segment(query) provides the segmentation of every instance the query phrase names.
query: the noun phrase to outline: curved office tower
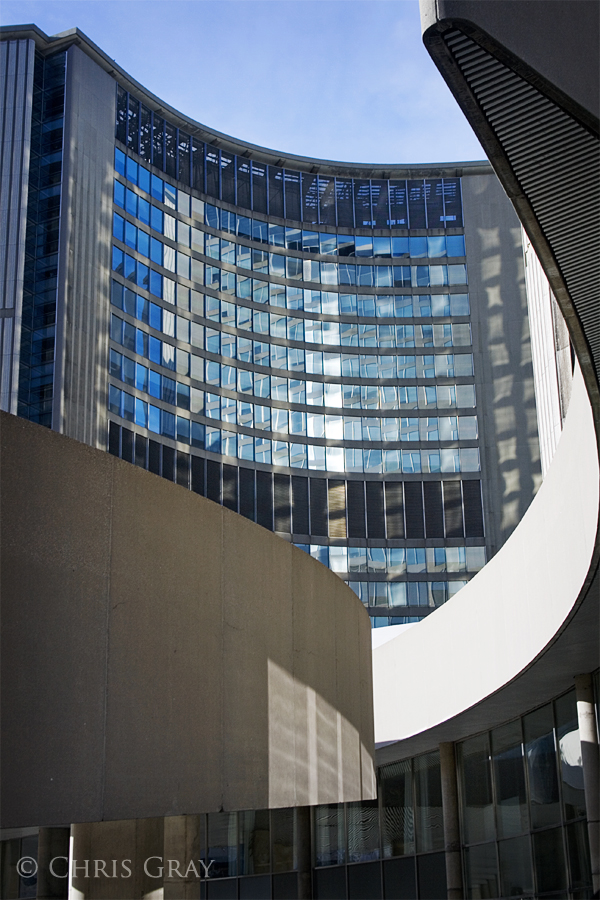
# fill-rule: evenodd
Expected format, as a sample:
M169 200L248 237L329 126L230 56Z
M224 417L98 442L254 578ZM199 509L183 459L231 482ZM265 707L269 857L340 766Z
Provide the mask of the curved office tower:
M77 30L51 39L33 29L11 32L17 68L28 81L33 120L25 250L21 330L16 313L12 381L5 385L5 408L115 454L228 507L305 549L349 582L378 624L414 622L446 602L493 556L517 524L540 484L539 450L518 220L488 163L377 167L288 156L215 133L169 108L121 70Z
M32 26L4 30L4 203L1 406L64 433L52 434L14 417L2 416L6 520L3 530L3 664L12 676L3 701L5 758L2 895L181 898L412 898L592 898L600 888L598 784L598 315L589 249L598 130L594 103L598 21L595 3L422 2L425 41L486 147L530 235L527 240L488 164L412 167L369 167L288 157L215 134L162 105L76 30L50 39ZM290 543L306 548L354 587L378 625L422 617L469 579L463 590L417 628L369 630L369 618L352 591ZM529 506L540 478L534 391L544 454L544 482ZM39 862L37 887L17 861ZM86 859L109 863L110 888L103 869L87 872ZM525 276L530 287L531 345L523 291ZM565 315L579 366L574 361L557 308Z

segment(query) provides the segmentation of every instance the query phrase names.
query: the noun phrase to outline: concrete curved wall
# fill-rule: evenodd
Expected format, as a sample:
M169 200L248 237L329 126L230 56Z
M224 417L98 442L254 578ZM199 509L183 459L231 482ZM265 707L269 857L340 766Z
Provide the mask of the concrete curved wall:
M2 827L139 818L231 809L294 806L374 797L370 632L368 614L354 594L338 577L297 548L229 510L100 451L2 413L2 666L5 678L2 699Z
M507 684L531 664L558 633L575 606L591 570L598 525L599 493L598 451L591 408L581 373L577 370L569 410L556 454L541 489L516 530L499 552L459 594L428 619L373 650L375 737L377 742L399 741L434 727L469 709ZM397 685L411 685L410 691L398 692ZM415 670L421 673L417 683L413 677Z

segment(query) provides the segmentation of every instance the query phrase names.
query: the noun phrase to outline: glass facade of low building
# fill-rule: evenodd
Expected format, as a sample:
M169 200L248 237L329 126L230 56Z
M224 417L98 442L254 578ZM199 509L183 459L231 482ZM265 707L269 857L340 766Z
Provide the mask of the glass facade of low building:
M118 87L114 183L108 448L111 452L204 495L294 542L345 579L368 608L375 626L416 621L452 597L487 560L481 485L480 432L475 381L468 279L460 178L380 179L328 177L266 165L193 140Z
M318 900L440 900L447 892L442 777L439 750L435 750L385 765L378 768L378 800L311 807L309 831L301 831L300 818L306 810L284 809L219 812L190 817L194 820L194 865L187 877L197 881L200 898L297 898L300 843L310 841L313 896ZM581 749L574 688L528 714L455 744L460 839L465 900L524 898L531 900L590 900L593 896ZM1 843L4 870L3 897L36 897L36 878L17 878L16 861L27 852L36 859L36 833ZM155 856L148 863L150 876L158 880L168 873L168 860ZM183 879L180 863L173 862L171 875ZM598 677L595 673L596 707Z

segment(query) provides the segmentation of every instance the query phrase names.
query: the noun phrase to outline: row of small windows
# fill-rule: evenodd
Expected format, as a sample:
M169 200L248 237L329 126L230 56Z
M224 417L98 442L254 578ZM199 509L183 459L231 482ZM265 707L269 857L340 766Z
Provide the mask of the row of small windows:
M480 470L479 448L455 448L431 450L410 450L371 448L353 448L280 440L212 427L184 416L174 414L110 385L108 407L110 412L154 433L219 455L283 467L316 469L320 470L377 473L387 472L426 473L476 472Z
M110 373L112 377L169 404L199 415L248 428L294 434L323 439L353 441L456 441L476 440L478 436L477 416L413 417L344 416L301 411L256 404L246 399L240 400L227 396L203 391L160 374L111 349L110 354Z
M306 253L326 255L387 258L396 257L465 257L465 239L463 234L447 234L423 236L405 235L379 236L328 233L290 227L238 215L207 203L169 185L147 171L115 149L115 170L151 197L182 215L216 230L257 242ZM175 240L174 218L165 213L157 207L150 207L147 201L128 188L123 196L123 184L118 187L119 204L130 214ZM190 247L189 226L180 221L177 226L183 230L177 233L177 240Z
M117 86L116 138L131 151L169 176L199 191L228 203L276 217L332 226L388 228L397 227L418 229L462 225L462 208L459 178L403 179L367 179L325 176L271 166L216 148L179 129L146 107L122 88Z
M245 269L292 280L300 280L331 285L382 287L392 286L391 268L383 264L372 266L320 261L275 253L218 237L185 224L151 207L151 228L157 231L186 248L216 260ZM113 235L139 253L173 272L185 269L189 280L189 256L182 254L176 258L175 249L163 244L143 229L114 212L113 217ZM465 270L463 265L449 267L434 266L428 276L432 285L466 283L462 276ZM413 266L412 286L429 286L421 283L427 277L422 266ZM403 267L395 267L394 283L410 279ZM115 182L115 205L124 208L120 182ZM128 213L134 215L134 205L126 201ZM390 253L378 255L390 257ZM393 254L405 256L409 254Z
M279 532L344 539L349 538L419 540L427 538L484 538L484 532L480 480L408 481L350 481L320 478L258 470L234 463L220 462L174 449L111 421L109 425L109 452L149 470L213 500L269 529Z
M339 384L308 381L275 375L268 375L207 360L203 377L198 378L207 385L261 398L302 405L368 410L394 410L471 409L475 407L475 386L471 384L412 386ZM185 357L178 368L176 348L159 341L138 330L114 316L116 320L111 338L129 350L144 355L147 337L148 353L156 364L171 370L179 368L187 370ZM163 389L168 392L172 379L142 364L137 364L135 386L157 398L163 398L161 383L169 386ZM182 401L182 397L195 397L200 403L200 392L185 383L177 382L178 404L187 409L189 401ZM128 373L120 378L131 385L131 363L122 363ZM199 367L198 376L203 375Z
M380 266L329 263L283 256L256 249L242 248L246 253L237 252L236 264L242 268L244 262L256 273L331 287L339 286L377 288L438 287L467 285L466 265ZM136 229L130 238L132 245L135 237L137 252L155 264L189 281L256 302L267 303L269 298L269 283L261 278L253 278L211 265L164 244L132 225L127 231ZM151 283L145 263L137 273L134 258L115 247L113 251L113 267L131 280L160 297L160 283L155 272ZM115 216L115 236L120 240L126 235L120 224L125 221L119 216ZM284 293L285 285L279 285L279 295ZM241 245L231 245L239 252ZM202 247L202 253L211 248Z
M473 354L451 354L386 356L325 353L247 339L206 328L204 346L205 351L233 360L296 373L367 379L417 379L468 377L473 375ZM217 374L218 362L213 362L156 338L112 313L111 320L111 339L155 363L197 380L212 383ZM341 384L328 383L314 391L321 393L321 400L315 399L317 405L343 406ZM228 380L221 378L221 385L236 384L235 371Z
M468 547L462 546L427 548L421 547L397 547L393 548L371 547L343 547L314 544L309 545L297 544L300 548L344 578L353 575L361 574L397 577L437 573L477 573L486 563L486 547Z
M412 324L387 324L343 322L270 313L251 307L238 305L211 295L205 295L193 290L191 298L192 315L208 320L211 326L222 325L274 338L304 343L350 347L395 348L471 346L471 328L468 323ZM111 287L111 304L156 330L200 349L205 349L205 326L179 314L180 305L176 313L136 293L113 279ZM373 302L375 298L380 312L385 311L383 301L394 301L393 297L367 297L374 313ZM222 337L227 342L231 333L227 331ZM320 369L313 370L323 372L322 358ZM185 297L178 298L185 305ZM450 299L441 295L443 301Z
M321 314L333 317L390 318L394 319L468 316L470 312L469 295L461 293L445 294L389 295L349 294L297 288L270 283L268 300L271 306L281 307L300 312L303 319L309 319L317 324L305 324L305 330L318 332ZM163 281L162 301L177 306L179 311L187 312L229 325L267 333L266 327L250 327L252 307L239 305L232 301L196 291L165 277ZM113 304L140 318L131 288L113 281L112 291L116 292ZM322 335L335 334L334 328L329 324L322 323ZM267 319L257 319L258 323L265 323ZM323 337L323 343L329 343L329 338ZM344 333L352 334L352 330L344 329ZM423 332L424 346L427 332ZM143 310L143 298L139 298ZM353 326L353 321L344 323Z
M374 581L368 582L348 581L348 586L353 590L364 605L378 614L383 609L397 609L403 607L415 607L438 608L452 598L465 586L467 581L455 581L415 582L389 582Z
M521 718L455 745L464 896L468 898L497 897L590 897L592 880L575 690ZM319 806L314 811L315 881L317 897L446 897L444 855L412 856L444 847L442 784L438 751L379 768L379 801ZM392 885L385 862L404 865L396 870L398 880ZM352 866L344 867L347 862L371 866L371 880ZM380 869L372 860L384 857L382 894ZM346 880L353 888L361 873L361 887L348 894Z

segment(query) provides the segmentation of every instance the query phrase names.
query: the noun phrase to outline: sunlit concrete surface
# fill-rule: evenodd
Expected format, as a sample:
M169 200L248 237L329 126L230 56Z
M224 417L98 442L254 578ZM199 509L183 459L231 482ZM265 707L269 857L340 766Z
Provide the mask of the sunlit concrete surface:
M359 599L337 576L302 551L229 510L129 464L36 425L2 413L2 663L4 678L2 701L2 827L139 818L226 809L284 807L374 797L370 621Z

